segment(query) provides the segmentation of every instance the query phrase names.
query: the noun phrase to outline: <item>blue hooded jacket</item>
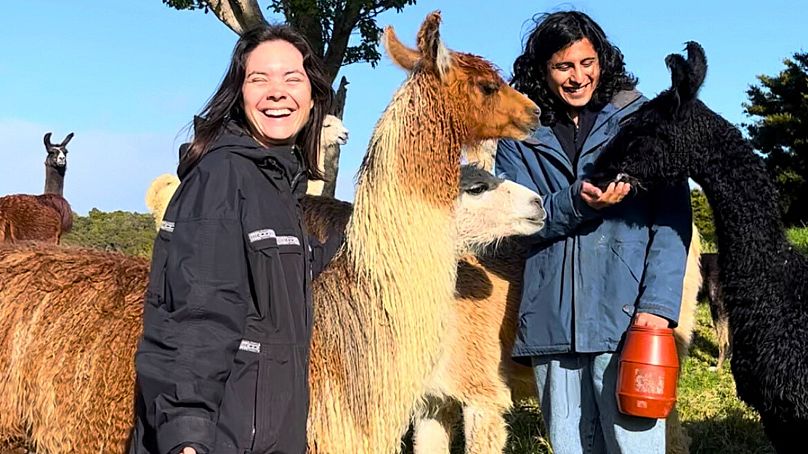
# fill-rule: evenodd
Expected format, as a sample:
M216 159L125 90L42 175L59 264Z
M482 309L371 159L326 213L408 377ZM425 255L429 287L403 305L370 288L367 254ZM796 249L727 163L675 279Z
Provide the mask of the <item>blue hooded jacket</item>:
M525 141L501 140L498 146L495 169L498 176L522 184L542 195L547 216L545 228L524 240L529 252L525 267L517 335L512 356L516 358L567 352L615 352L636 311L654 314L668 319L675 325L678 320L687 253L691 232L691 216L688 184L674 185L649 191L634 191L618 204L601 210L592 209L580 197L583 182L603 147L619 130L620 122L647 100L636 91L619 92L600 112L585 142L575 169L550 127L541 127Z

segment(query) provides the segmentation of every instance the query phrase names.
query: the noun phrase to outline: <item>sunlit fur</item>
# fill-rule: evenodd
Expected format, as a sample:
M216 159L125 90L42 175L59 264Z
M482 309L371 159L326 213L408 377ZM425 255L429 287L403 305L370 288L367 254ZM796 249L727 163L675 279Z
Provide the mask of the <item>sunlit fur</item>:
M11 243L23 241L38 241L55 244L59 244L62 236L70 230L73 222L72 211L68 202L61 196L57 194L30 195L26 194L17 194L0 197L0 243Z
M400 43L389 27L384 38L392 59L412 72L383 114L376 127L359 174L353 214L346 230L346 245L314 285L315 318L311 368L310 451L314 453L381 453L398 451L413 408L421 401L425 381L436 361L447 325L449 306L455 288L456 266L456 232L453 211L458 185L461 146L476 140L495 136L524 137L536 126L535 105L506 85L488 62L471 55L452 53L450 66L445 67L438 39L439 14L433 13L427 18L418 34L418 60ZM486 96L470 80L487 79L497 83L497 90Z
M624 172L648 185L682 182L689 176L701 186L712 209L716 227L720 284L729 319L732 352L731 367L739 397L759 413L767 436L778 452L792 452L801 445L808 430L808 286L808 260L787 241L779 207L777 191L763 160L737 128L696 98L707 68L704 52L697 43L687 43L687 59L677 54L668 55L666 61L671 71L672 87L640 109L614 140L620 139L610 153L603 154L596 169L605 173Z
M11 246L0 246L0 404L0 452L13 447L24 447L39 454L69 454L123 453L133 418L135 375L133 358L142 327L143 296L147 285L149 264L147 260L114 253L28 243Z
M153 180L147 189L145 197L145 205L154 218L155 224L155 228L159 230L165 211L180 182L178 177L173 174L166 173L160 175Z

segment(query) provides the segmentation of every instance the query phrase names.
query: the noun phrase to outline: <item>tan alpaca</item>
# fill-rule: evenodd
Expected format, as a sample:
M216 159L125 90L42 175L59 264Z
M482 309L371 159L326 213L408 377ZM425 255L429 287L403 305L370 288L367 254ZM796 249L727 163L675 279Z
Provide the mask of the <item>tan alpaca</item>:
M507 439L507 429L503 415L512 408L513 400L536 396L533 371L512 361L510 355L516 333L523 269L522 252L514 248L500 250L492 257L464 256L458 268L458 297L454 304L455 330L451 331L442 356L430 383L430 405L414 418L414 441L416 454L435 453L448 453L453 429L460 417L460 409L463 417L466 453L488 453L503 452ZM699 267L700 237L694 224L693 233L687 260L679 322L674 332L681 365L687 356L694 329L698 290L701 286L701 273ZM688 453L690 440L679 422L678 413L675 408L666 421L666 451L671 454ZM492 171L497 141L489 140L464 149L467 159Z

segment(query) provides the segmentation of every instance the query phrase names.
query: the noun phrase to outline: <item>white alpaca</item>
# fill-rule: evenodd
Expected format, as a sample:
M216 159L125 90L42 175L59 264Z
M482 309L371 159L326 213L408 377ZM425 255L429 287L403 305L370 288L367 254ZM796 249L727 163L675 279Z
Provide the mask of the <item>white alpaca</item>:
M310 180L308 184L307 194L314 195L325 195L330 197L334 196L340 149L339 147L347 143L349 135L349 131L338 117L328 114L324 119L320 137L320 144L318 158L318 166L320 171L326 176L326 180Z

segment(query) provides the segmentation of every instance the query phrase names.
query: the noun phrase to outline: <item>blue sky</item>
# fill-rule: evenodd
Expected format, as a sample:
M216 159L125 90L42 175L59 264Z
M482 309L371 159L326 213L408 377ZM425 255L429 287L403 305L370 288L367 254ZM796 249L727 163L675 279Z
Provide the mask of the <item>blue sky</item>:
M187 138L186 125L214 91L225 70L236 36L210 13L171 10L159 0L115 1L18 0L5 2L0 22L4 40L0 50L0 183L0 195L12 193L40 193L44 186L44 133L52 130L54 142L73 132L64 192L76 212L86 214L91 208L145 212L144 193L154 176L175 170L178 145ZM758 74L775 74L781 70L783 59L808 48L808 9L798 1L731 1L680 0L667 2L590 0L572 2L512 0L481 1L475 0L421 0L401 13L387 12L379 17L379 25L394 25L401 39L412 45L418 26L428 12L439 8L443 13L442 37L449 48L480 54L495 63L509 78L513 60L519 53L533 14L574 8L592 15L624 53L628 69L640 78L639 89L651 97L668 86L669 76L662 60L668 53L681 51L686 40L700 41L706 51L710 68L701 96L707 104L735 124L748 121L742 110L746 90ZM344 121L351 132L349 144L343 147L337 197L351 201L355 176L375 123L405 75L384 56L376 68L361 63L342 68L350 83Z

